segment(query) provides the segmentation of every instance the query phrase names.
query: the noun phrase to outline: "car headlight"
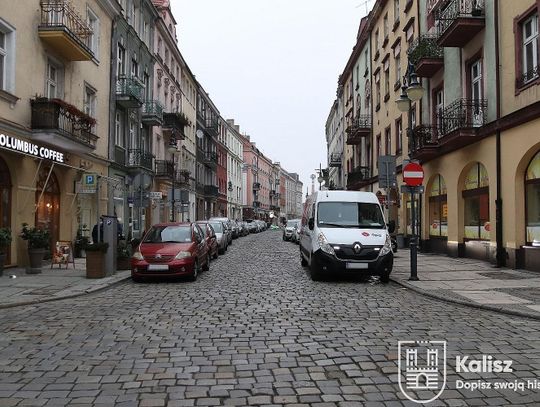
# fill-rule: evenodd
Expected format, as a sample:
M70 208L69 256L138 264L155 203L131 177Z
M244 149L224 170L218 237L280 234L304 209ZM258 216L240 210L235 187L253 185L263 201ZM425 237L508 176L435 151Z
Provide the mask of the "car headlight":
M387 254L392 251L391 239L389 234L387 234L386 237L385 243L381 250L380 251L379 256L383 256Z
M175 256L175 260L177 260L191 257L191 252L187 251L181 251Z
M318 243L322 251L328 254L335 256L335 252L333 248L328 242L324 234L321 231L318 236Z
M140 251L137 251L133 253L132 258L136 260L140 260L138 261L144 260L144 257Z

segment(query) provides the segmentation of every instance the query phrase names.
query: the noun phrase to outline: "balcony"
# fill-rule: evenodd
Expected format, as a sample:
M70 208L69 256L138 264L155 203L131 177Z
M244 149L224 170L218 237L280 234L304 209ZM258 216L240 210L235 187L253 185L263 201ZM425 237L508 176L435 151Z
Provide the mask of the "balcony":
M125 108L138 108L142 106L143 102L143 85L138 79L134 78L122 77L118 77L116 84L116 100L118 104Z
M440 6L436 13L436 23L438 39L437 42L439 46L446 47L463 47L485 27L484 0L453 0Z
M444 49L437 44L437 35L422 35L414 40L409 51L409 59L414 64L416 72L420 77L431 78L444 66Z
M212 168L216 168L217 166L217 153L215 152L206 152L202 154L202 161L205 166Z
M95 150L98 137L94 134L95 119L82 112L75 107L59 99L36 98L31 101L31 119L32 137L36 140L51 145L63 151L84 154L93 152Z
M217 186L213 185L205 185L204 188L204 194L206 197L213 198L217 198L219 195L219 189Z
M218 136L218 123L217 119L206 119L205 122L205 128L210 135L216 137Z
M369 167L365 166L359 166L354 169L348 173L347 184L347 190L357 190L366 185L367 185L371 177L371 172Z
M341 167L342 165L342 153L332 153L330 156L329 162L328 163L329 167Z
M186 170L178 170L174 175L174 181L177 186L187 188L185 187L189 187L190 183L190 171Z
M52 48L67 61L88 61L93 59L94 55L90 47L90 41L93 33L90 27L79 14L75 11L67 0L40 0L41 14L41 19L38 28L38 35L42 41Z
M149 171L154 171L154 155L148 152L141 149L128 149L128 155L127 166L133 168L141 168L145 169Z
M190 123L187 117L182 113L163 113L163 130L165 134L169 133L179 139L185 139L184 128Z
M166 160L156 160L155 163L155 176L156 178L167 179L172 179L174 172L174 164L172 161Z
M428 161L438 155L438 150L439 144L438 137L439 133L438 129L434 126L421 125L415 127L413 130L413 142L411 150L411 156L423 162Z
M254 182L253 185L253 191L259 191L261 187L260 183L258 182Z
M141 119L144 124L151 126L158 126L162 125L163 121L163 108L161 104L157 101L146 101L143 105L142 110L142 114Z
M487 118L487 100L458 99L443 109L441 134L444 138L452 133L457 132L462 136L476 136L478 128L486 124Z
M346 130L347 136L346 143L349 145L354 145L359 144L363 137L369 137L371 133L371 115L359 115L353 119L352 124L348 126Z

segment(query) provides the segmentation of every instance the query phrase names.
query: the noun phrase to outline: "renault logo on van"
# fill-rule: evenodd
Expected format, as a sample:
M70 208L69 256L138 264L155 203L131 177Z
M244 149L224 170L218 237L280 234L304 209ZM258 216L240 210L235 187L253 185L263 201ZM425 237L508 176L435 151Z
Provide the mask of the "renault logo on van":
M355 254L359 254L362 249L362 245L361 244L357 242L358 243L354 243L353 248L353 250Z

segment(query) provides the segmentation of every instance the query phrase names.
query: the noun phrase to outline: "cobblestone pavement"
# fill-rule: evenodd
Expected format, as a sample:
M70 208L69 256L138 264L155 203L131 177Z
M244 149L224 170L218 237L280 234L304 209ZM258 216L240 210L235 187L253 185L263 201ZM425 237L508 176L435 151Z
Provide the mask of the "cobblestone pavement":
M416 294L397 285L349 280L312 283L306 270L299 266L298 246L281 240L280 231L269 231L235 241L225 256L219 258L195 283L181 282L135 284L129 281L97 293L73 299L0 310L0 406L23 405L228 406L385 406L418 405L405 399L397 383L397 340L448 340L448 386L440 398L428 406L540 405L540 388L521 391L486 389L474 391L456 388L456 380L512 382L540 378L540 322L436 301ZM456 355L480 358L482 354L513 361L513 373L494 374L456 373Z

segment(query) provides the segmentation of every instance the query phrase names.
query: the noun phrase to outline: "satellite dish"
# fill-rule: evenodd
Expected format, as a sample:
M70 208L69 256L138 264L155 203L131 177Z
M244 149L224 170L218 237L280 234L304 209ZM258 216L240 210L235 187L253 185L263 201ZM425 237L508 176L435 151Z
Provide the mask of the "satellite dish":
M196 131L196 136L200 139L201 139L205 136L204 135L203 131L199 129L199 130Z

